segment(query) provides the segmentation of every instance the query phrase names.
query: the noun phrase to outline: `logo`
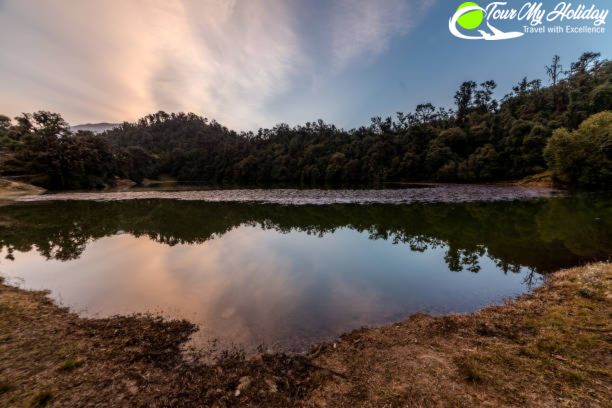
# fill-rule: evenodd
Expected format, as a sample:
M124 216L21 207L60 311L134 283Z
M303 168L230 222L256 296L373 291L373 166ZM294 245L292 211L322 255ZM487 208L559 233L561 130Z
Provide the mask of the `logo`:
M472 2L465 2L459 6L449 21L449 31L456 37L468 40L503 40L515 38L523 36L523 32L504 32L494 27L487 21L486 22L489 32L482 29L477 30L480 35L467 35L458 30L457 25L468 31L472 31L481 26L487 13L485 9L481 7L476 3Z
M554 9L548 11L544 9L542 2L526 2L519 8L507 7L508 1L492 1L484 8L474 2L468 1L459 5L449 21L449 31L455 37L467 40L482 40L491 41L512 39L521 37L526 34L558 34L562 33L575 34L605 34L605 25L609 10L598 8L594 5L589 6L582 4L574 6L567 2L559 2ZM504 31L498 28L500 21L520 22L522 31ZM575 21L580 21L580 25L576 25ZM559 23L565 21L565 25ZM552 25L547 23L557 23Z

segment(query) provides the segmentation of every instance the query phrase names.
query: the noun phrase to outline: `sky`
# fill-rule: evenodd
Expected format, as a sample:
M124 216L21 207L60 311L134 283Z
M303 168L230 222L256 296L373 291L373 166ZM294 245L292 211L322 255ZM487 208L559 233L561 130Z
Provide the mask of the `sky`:
M281 123L298 124L320 119L348 128L369 124L370 117L394 115L396 111L409 112L419 103L427 102L450 108L455 90L463 80L495 80L498 84L497 97L502 97L523 77L546 79L544 67L556 53L567 68L584 50L600 51L605 58L612 58L612 26L603 34L531 34L507 41L468 41L453 37L448 28L448 21L461 1L437 0L119 0L0 0L0 113L9 116L40 110L59 112L71 124L132 121L157 110L195 112L237 130L253 130ZM583 3L605 9L610 7L609 0L595 0ZM544 9L553 9L560 1L542 1ZM506 0L509 6L521 7L526 1ZM522 29L522 23L513 22L512 29ZM477 1L483 8L491 1Z

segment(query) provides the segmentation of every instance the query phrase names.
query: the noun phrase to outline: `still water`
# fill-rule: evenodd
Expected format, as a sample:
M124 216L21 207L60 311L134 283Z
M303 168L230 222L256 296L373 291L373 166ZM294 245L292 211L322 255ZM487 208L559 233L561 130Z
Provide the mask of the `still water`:
M324 202L263 203L256 200L212 200L174 197L132 197L122 192L117 200L99 195L42 196L34 201L0 206L0 273L10 282L29 289L49 289L54 300L85 316L104 316L142 312L160 313L171 318L185 318L201 326L193 341L204 345L211 340L252 349L263 343L269 350L303 350L315 342L334 338L349 329L398 321L415 312L468 312L526 292L539 284L548 272L590 261L608 259L612 253L612 198L600 195L553 197L547 191L543 198L501 196L494 192L480 201L448 199L443 202L352 203Z

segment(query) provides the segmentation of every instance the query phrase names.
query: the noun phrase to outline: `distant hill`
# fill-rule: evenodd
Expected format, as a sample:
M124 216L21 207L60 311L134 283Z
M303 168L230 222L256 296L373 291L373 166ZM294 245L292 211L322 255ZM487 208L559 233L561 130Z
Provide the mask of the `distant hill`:
M71 129L74 133L80 130L87 131L91 131L95 133L100 133L112 129L121 125L117 123L109 123L103 122L105 123L85 124L71 126Z

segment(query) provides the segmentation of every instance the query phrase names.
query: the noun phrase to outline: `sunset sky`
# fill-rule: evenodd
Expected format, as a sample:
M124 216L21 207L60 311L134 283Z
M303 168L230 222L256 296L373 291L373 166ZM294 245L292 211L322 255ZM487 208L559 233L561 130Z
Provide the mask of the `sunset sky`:
M287 122L291 125L321 118L347 128L367 124L369 117L410 111L421 101L449 107L455 90L463 80L497 80L500 98L525 75L545 79L544 67L556 52L566 67L585 50L599 51L608 59L612 53L612 34L561 34L528 35L509 41L466 41L452 37L448 30L448 20L461 1L428 0L340 1L307 0L231 1L198 0L188 1L128 0L83 1L71 0L0 0L0 113L10 116L41 109L59 112L71 123L131 121L153 111L193 111L242 131ZM609 2L600 0L594 4L609 8ZM551 8L559 2L545 0L544 5ZM525 2L509 0L509 5Z

